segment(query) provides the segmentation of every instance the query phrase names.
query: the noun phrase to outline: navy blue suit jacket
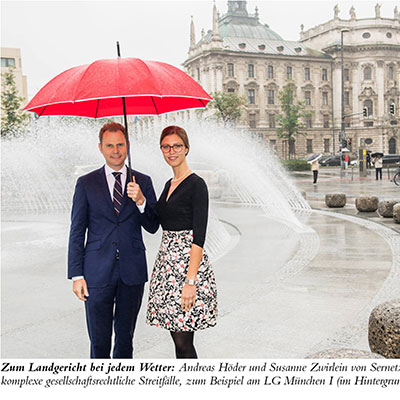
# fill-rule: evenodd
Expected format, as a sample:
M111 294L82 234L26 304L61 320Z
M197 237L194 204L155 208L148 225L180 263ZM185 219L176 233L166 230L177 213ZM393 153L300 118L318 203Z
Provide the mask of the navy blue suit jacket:
M115 211L107 183L104 167L81 177L77 180L73 201L68 253L68 278L84 275L88 287L102 287L111 283L112 271L117 248L119 252L120 277L126 285L135 285L145 283L148 279L145 249L142 236L142 227L151 233L155 233L158 229L159 224L155 212L156 197L150 177L134 170L132 172L146 199L145 213L141 213L135 203L127 196L125 187L121 211L118 216Z

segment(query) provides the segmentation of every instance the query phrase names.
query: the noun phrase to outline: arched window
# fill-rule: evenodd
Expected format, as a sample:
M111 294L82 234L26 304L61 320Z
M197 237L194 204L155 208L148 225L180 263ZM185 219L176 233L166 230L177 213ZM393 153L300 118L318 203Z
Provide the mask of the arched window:
M389 138L389 154L396 154L396 140L393 136L390 140Z
M365 100L363 104L364 104L363 107L366 107L368 110L368 116L372 116L373 114L373 104L372 100Z
M248 77L253 78L254 78L254 65L252 64L248 64Z
M371 80L372 73L371 69L372 68L368 66L364 68L364 80Z

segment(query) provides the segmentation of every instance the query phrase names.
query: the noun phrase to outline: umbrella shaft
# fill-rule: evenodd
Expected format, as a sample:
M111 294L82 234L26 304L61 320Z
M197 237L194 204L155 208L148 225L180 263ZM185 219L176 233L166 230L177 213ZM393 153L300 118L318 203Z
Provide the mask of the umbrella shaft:
M131 161L130 148L129 141L128 126L126 110L125 98L123 96L122 98L123 107L124 117L124 121L126 136L127 153L128 163L128 182L131 182L132 180L131 165ZM117 44L118 46L118 41Z

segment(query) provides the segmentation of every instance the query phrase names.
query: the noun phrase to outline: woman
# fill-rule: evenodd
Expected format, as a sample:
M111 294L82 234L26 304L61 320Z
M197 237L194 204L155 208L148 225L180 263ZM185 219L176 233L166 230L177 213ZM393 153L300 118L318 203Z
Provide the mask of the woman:
M195 331L216 325L217 310L216 287L214 275L207 255L203 249L205 239L208 215L208 194L207 187L203 179L191 171L186 161L186 157L189 151L189 142L185 129L175 126L169 126L163 130L160 139L160 147L165 160L172 168L174 177L166 182L164 189L157 203L156 211L163 230L162 242L155 263L151 279L146 322L150 325L158 326L169 330L175 345L176 358L198 358L193 342Z

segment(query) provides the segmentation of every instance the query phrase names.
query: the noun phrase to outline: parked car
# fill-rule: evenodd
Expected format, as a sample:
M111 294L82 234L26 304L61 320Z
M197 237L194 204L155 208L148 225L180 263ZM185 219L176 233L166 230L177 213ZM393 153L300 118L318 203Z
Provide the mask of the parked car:
M333 155L335 156L330 156L320 161L320 165L323 166L340 166L340 156L338 155Z
M340 155L332 155L334 156L329 156L326 158L324 160L322 156L320 160L320 162L319 160L321 166L340 166L341 164L340 159ZM357 156L355 153L348 153L350 160L350 165L357 165L358 161Z
M399 162L400 162L400 154L387 154L382 157L382 161L383 165L395 164Z

